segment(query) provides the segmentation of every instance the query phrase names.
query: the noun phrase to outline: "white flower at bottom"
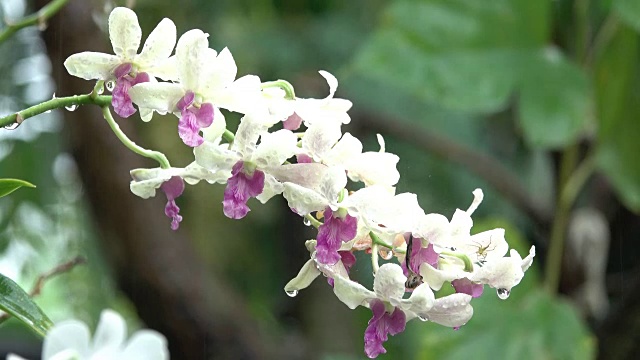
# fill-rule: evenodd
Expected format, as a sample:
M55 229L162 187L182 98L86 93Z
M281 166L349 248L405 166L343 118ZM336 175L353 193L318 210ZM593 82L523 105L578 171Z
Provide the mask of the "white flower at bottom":
M134 333L129 341L126 341L126 325L124 319L117 313L111 310L104 310L92 341L91 341L89 328L85 323L75 320L64 321L54 326L48 333L44 341L42 356L42 360L162 360L169 359L169 354L165 337L156 331L148 330L141 330ZM6 360L16 360L23 359L15 355L9 355Z

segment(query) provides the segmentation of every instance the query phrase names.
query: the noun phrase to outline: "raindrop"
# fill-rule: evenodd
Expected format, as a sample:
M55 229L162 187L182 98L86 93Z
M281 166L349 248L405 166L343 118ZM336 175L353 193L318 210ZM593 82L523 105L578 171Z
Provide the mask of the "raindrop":
M303 224L306 226L311 226L311 222L308 218L304 218L303 220Z
M419 315L418 318L419 320L425 322L429 320L424 316Z
M74 104L72 104L68 106L65 106L65 109L72 112L76 110L78 107L78 105Z
M382 259L385 260L389 260L394 256L393 251L381 251L380 254Z
M14 122L14 123L9 124L4 127L4 129L9 130L15 130L20 124L18 122Z
M43 113L47 114L50 114L52 111L53 110L48 110Z
M107 81L105 85L106 85L107 90L111 92L115 87L115 81L111 80L112 81Z
M96 91L98 95L103 94L104 90L104 88L105 87L101 86L96 90L98 91Z
M288 290L290 291L285 291L286 293L289 297L293 297L297 296L298 292L298 290Z
M498 289L497 290L497 294L500 299L504 300L508 298L510 294L510 291L504 288L500 288Z
M52 98L52 99L56 99L56 94L54 91Z
M447 309L448 307L448 305L444 304L442 306L443 309Z

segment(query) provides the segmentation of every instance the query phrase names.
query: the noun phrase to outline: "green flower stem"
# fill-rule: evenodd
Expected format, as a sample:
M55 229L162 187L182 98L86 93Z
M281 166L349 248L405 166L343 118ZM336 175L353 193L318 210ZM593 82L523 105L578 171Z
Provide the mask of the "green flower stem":
M56 109L71 106L94 104L103 107L111 104L111 96L92 96L92 94L88 94L86 95L78 95L67 97L55 98L33 106L13 114L0 118L0 127L5 127L17 123L19 124L23 121L31 117Z
M375 234L372 232L369 233L369 234L372 240L372 244L375 245L379 245L387 248L393 250L393 246L387 243L381 239Z
M378 249L379 245L375 243L373 243L371 249L372 250L371 255L371 260L373 272L375 275L379 269L378 253Z
M323 223L319 221L310 214L308 214L304 216L310 223L313 226L317 229L319 226L323 225Z
M27 16L16 22L9 23L7 22L6 26L0 34L0 45L4 42L20 29L31 26L37 25L40 27L45 27L47 20L57 13L69 0L53 0L42 8L37 12L28 16Z
M91 93L89 94L91 98L95 100L104 90L104 80L101 80L97 81Z
M235 137L234 133L230 131L225 129L224 133L222 135L223 139L224 139L231 144L234 141Z
M285 98L291 100L295 100L295 94L293 86L287 81L283 80L279 80L262 83L261 87L262 89L271 88L275 87L283 89L286 93Z
M165 155L159 152L145 149L139 146L129 139L120 128L114 119L112 115L108 105L102 106L103 116L108 123L112 130L118 138L127 148L136 153L144 157L150 158L157 161L162 169L167 169L171 167L169 162Z
M459 259L463 261L465 268L464 266L464 271L467 272L473 272L473 265L471 261L467 255L461 253L451 252L447 252L446 251L439 253L442 255L454 257Z

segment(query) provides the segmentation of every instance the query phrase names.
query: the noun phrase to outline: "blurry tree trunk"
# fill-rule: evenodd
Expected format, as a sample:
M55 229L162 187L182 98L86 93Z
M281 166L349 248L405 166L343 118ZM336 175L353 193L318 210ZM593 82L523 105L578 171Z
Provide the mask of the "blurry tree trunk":
M155 199L142 200L129 192L129 170L141 167L156 167L157 165L134 154L121 145L107 125L97 107L84 107L76 111L65 114L69 148L78 164L86 195L108 260L112 266L118 285L136 306L139 316L148 326L161 332L168 338L172 359L259 359L276 357L273 345L278 341L268 341L259 331L259 326L246 310L244 300L218 279L207 271L197 256L184 230L173 232L169 229L169 220L164 215L164 200L161 191ZM66 8L52 20L47 31L43 34L53 66L53 73L58 85L57 92L60 96L88 93L94 84L69 76L64 69L63 62L68 55L84 51L111 52L104 36L93 23L90 1L71 1ZM121 128L135 140L133 122L138 121L133 119L120 121ZM35 7L42 7L48 0L38 0Z

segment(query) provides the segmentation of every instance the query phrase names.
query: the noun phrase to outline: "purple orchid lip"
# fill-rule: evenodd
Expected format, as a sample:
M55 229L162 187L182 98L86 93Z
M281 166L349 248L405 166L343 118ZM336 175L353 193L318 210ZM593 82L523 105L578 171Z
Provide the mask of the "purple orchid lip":
M114 72L113 72L117 80L118 79L119 79L130 73L132 71L133 67L131 63L124 63L115 68Z
M244 218L250 210L246 202L251 198L259 195L263 192L265 175L262 171L258 170L241 160L232 167L232 176L228 179L226 188L224 193L223 208L224 213L228 218L239 219Z
M178 132L180 137L187 146L194 147L200 146L205 141L199 133L202 128L208 127L213 123L214 117L214 106L210 103L203 103L199 106L194 106L195 94L191 91L187 91L183 97L177 102L176 106L181 112L181 116L178 125Z
M283 128L289 130L294 131L299 129L302 123L302 118L294 112L293 114L288 117L284 122L283 120Z
M133 86L137 84L150 81L150 76L144 72L137 73L134 78L131 74L133 67L131 63L125 63L120 65L113 71L116 78L116 84L112 92L112 105L116 114L123 118L128 118L136 112L129 94L129 89Z
M357 230L357 218L353 217L348 214L344 215L344 218L335 215L331 208L327 207L324 212L325 221L318 229L316 252L316 259L321 263L329 265L333 265L339 261L341 257L338 251L343 243L351 240L356 236Z
M161 189L165 194L167 198L167 203L165 207L165 215L172 219L171 225L171 229L175 231L179 228L179 224L182 220L182 216L179 214L180 208L176 205L175 199L180 196L183 192L185 188L184 182L182 178L178 176L174 176L167 180L161 185Z
M392 313L388 313L385 308L385 304L381 301L375 298L370 304L373 315L369 322L364 334L365 350L366 355L370 358L376 358L379 354L386 353L386 349L383 347L383 343L388 340L388 335L395 335L404 331L406 324L406 316L403 311L395 307Z
M480 297L483 293L483 284L478 284L473 282L466 278L458 279L452 281L451 283L457 293L464 293L470 295L474 298Z

